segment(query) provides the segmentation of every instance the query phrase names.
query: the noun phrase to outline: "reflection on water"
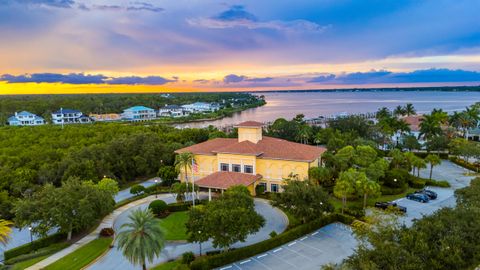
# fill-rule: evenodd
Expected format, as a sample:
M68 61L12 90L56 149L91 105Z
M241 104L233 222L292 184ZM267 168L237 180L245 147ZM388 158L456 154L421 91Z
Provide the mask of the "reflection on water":
M412 103L419 113L429 112L434 108L441 108L445 111L449 112L462 109L476 102L480 102L480 92L453 92L431 91L390 91L386 92L285 92L263 93L267 102L265 106L244 111L236 114L231 117L225 118L219 120L184 124L178 125L178 127L205 127L209 125L220 126L230 125L250 120L258 121L262 122L271 121L281 117L289 119L302 112L307 118L313 118L321 115L326 116L339 114L345 112L349 113L374 112L379 108L384 106L392 109L399 105L403 105L407 103Z

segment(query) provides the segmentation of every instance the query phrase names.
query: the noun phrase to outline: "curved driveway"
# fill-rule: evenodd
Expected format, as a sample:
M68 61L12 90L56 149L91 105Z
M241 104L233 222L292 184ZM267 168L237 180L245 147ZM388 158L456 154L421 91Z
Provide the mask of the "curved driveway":
M264 217L266 221L264 226L258 233L248 236L245 242L238 242L231 247L237 247L246 246L270 238L269 234L273 231L280 233L284 231L288 224L288 220L284 213L273 207L265 200L259 199L255 199L255 210ZM114 247L104 256L86 269L95 270L108 270L110 269L121 270L138 269L124 258L121 251ZM180 256L185 252L191 251L199 255L199 245L194 243L167 242L164 249L159 257L154 260L153 264L146 265L149 267L174 259ZM114 225L114 229L118 232L121 225L128 221L128 215L134 210L140 208L145 208L149 205L147 203L131 208L119 215L115 220ZM175 202L174 196L168 193L158 197L168 203ZM202 244L202 253L209 251L214 250L211 241Z

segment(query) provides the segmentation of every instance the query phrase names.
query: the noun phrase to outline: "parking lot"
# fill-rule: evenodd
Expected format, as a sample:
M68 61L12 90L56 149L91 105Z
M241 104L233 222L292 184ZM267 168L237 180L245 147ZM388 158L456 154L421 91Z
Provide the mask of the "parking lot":
M357 241L353 235L349 227L339 223L333 223L322 228L310 234L272 250L238 262L219 268L224 270L231 269L270 269L274 270L279 269L319 269L324 265L331 263L338 263L352 254L357 245ZM399 219L409 227L415 219L419 219L424 215L428 215L443 207L453 207L455 203L454 190L467 186L473 177L464 175L466 170L448 161L444 160L441 165L434 168L433 179L446 180L451 184L451 188L427 187L427 188L437 193L438 198L427 203L421 203L403 198L396 200L397 204L407 207L407 214ZM423 170L420 175L425 178L429 177L429 170Z
M277 270L286 269L290 270L295 269L320 269L321 266L328 263L339 263L346 257L352 254L357 242L352 233L350 227L340 223L332 223L312 233L277 248L242 261L220 268L224 270L231 269L271 269Z

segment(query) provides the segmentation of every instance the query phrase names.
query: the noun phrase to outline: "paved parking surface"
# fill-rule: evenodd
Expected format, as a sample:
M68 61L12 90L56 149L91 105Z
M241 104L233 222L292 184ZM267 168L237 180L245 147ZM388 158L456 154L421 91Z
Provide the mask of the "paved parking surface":
M287 269L291 270L296 269L319 269L324 265L331 263L339 263L352 254L358 243L351 231L350 227L344 225L339 223L334 223L324 227L313 233L277 248L242 261L219 268L225 270L230 269L234 270L251 269ZM470 185L470 181L473 177L463 175L468 171L449 161L443 160L441 165L434 167L433 175L433 179L440 180L446 180L451 184L451 188L427 187L438 194L438 198L427 203L421 203L403 198L396 200L397 204L407 207L407 214L401 217L400 221L404 222L407 226L411 225L414 219L422 218L423 215L429 215L441 208L455 206L454 190ZM421 177L429 178L429 170L425 169L420 172Z
M352 254L357 243L351 231L350 227L340 223L332 223L314 232L296 240L262 254L259 254L253 257L218 269L226 270L229 269L260 269L288 270L297 269L320 269L321 266L327 263L339 263L346 257Z

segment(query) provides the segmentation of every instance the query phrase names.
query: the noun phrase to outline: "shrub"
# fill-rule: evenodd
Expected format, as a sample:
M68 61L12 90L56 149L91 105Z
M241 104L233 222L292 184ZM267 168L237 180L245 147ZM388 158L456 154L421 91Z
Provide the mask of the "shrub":
M350 216L339 214L330 214L321 218L299 226L274 237L258 243L231 251L210 256L205 257L201 257L191 263L190 268L193 270L202 270L211 269L235 262L269 250L283 244L287 243L296 239L317 229L336 221L344 222L346 224L351 224L354 219Z
M426 183L426 179L424 179L420 178L414 176L410 177L409 185L414 188L422 188L424 187Z
M278 235L276 231L270 231L272 232L268 235L272 238L275 237Z
M102 237L111 237L113 236L115 232L114 232L113 228L105 227L107 228L102 228L99 234Z
M65 248L69 246L70 245L67 241L62 243L57 243L37 250L37 251L24 254L17 256L6 261L5 260L5 264L10 265L18 263L24 261L36 258L47 255L52 254Z
M182 263L185 264L189 265L189 264L195 260L195 256L193 252L186 252L182 254Z
M404 187L410 178L410 174L406 170L402 169L393 169L388 171L387 170L385 177L382 178L382 181L385 186L393 188L400 188Z
M350 206L346 208L345 207L344 212L345 214L358 218L365 216L365 211L362 206Z
M256 195L264 194L265 190L265 186L263 185L258 185L255 187L255 191Z
M136 195L136 196L140 195L145 192L145 187L141 185L135 185L131 187L130 192L132 194Z
M52 244L61 242L65 240L66 238L66 234L64 233L55 233L55 234L36 240L31 243L28 243L6 251L4 253L4 259L7 260L18 256L24 254L30 253L35 250L52 245Z
M480 165L479 163L475 164L469 163L464 160L460 159L456 157L453 157L449 159L456 164L467 169L478 172Z
M189 268L188 265L184 264L180 264L176 266L171 270L190 270L190 266Z
M451 186L449 182L445 180L441 180L441 181L426 179L426 185L431 186L445 187L446 188Z
M403 187L395 188L388 187L386 186L382 186L381 189L381 193L384 195L394 195L403 193L408 187L408 186L406 183Z
M169 212L173 212L188 211L192 205L192 202L190 201L186 202L184 202L168 204L168 210ZM196 205L204 204L206 200L197 200L195 201Z
M155 200L151 202L148 207L152 212L155 215L159 217L163 217L167 215L168 213L168 205L162 200Z

